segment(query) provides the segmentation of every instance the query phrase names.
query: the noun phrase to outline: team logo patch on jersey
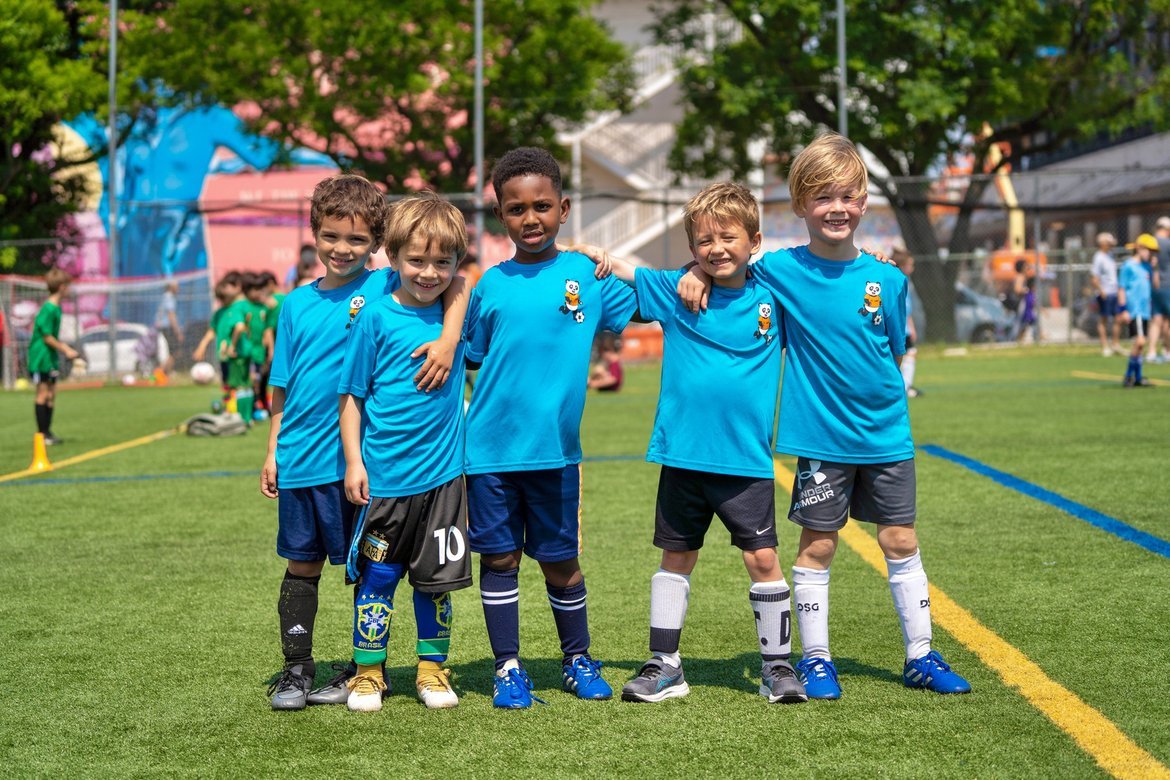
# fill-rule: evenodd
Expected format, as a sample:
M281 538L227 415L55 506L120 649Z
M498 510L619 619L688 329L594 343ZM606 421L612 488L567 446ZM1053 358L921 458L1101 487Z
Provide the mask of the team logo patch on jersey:
M345 329L350 329L357 315L364 306L366 302L363 295L354 295L349 302L349 319Z
M384 639L388 632L393 611L383 603L372 602L366 604L362 604L357 607L357 630L361 637L370 642L378 642Z
M881 304L881 284L878 282L866 281L862 305L858 310L858 314L864 318L869 318L875 326L881 324L882 320L882 316L880 312Z
M775 336L771 333L773 309L772 304L765 302L758 303L758 314L757 325L754 335L755 339L764 339L765 345L769 344Z
M566 279L565 286L564 301L559 309L564 314L571 315L576 323L583 323L585 319L580 297L580 283L575 280Z

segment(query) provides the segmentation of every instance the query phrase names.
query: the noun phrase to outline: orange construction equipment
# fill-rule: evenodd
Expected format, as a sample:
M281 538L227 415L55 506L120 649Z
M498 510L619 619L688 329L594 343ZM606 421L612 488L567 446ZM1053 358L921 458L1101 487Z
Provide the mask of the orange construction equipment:
M47 456L47 451L44 434L37 432L34 436L34 446L33 461L27 470L31 472L43 472L52 470L53 467Z
M1026 249L1026 228L1024 211L1020 208L1017 196L1010 177L1011 165L1002 162L1005 155L1011 152L1010 143L991 144L986 160L987 170L994 171L995 186L1008 213L1008 223L1007 240L1004 247L993 252L988 260L988 271L998 293L1009 292L1016 276L1016 263L1021 260L1026 263L1025 275L1030 278L1039 274L1043 276L1046 270L1046 255L1036 249ZM989 136L993 131L985 122L983 129L984 136Z

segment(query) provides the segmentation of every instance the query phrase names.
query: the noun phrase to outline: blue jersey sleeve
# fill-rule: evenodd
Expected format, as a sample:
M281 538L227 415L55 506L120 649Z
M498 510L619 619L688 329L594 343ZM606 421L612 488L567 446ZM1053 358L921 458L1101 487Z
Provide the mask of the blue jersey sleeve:
M338 388L338 394L349 394L362 399L368 397L377 356L377 345L374 339L374 327L372 323L376 318L366 311L365 316L359 318L346 344Z
M635 283L637 310L644 319L662 322L674 314L681 303L677 290L678 282L684 272L680 270L666 271L654 270L640 267L635 270Z
M779 250L766 253L749 266L752 277L761 285L779 295L783 287L782 279L784 259L788 250Z
M487 353L490 336L482 315L482 280L480 285L473 289L469 303L464 325L465 347L465 359L474 363L482 363Z
M284 388L288 386L291 345L292 340L291 325L293 317L286 311L278 321L273 360L270 371L269 384L276 387Z
M884 326L890 341L891 349L894 355L901 355L905 353L906 349L908 310L908 286L904 276L895 288L895 293L889 301L889 306L886 310Z
M601 281L601 299L603 310L603 315L600 328L615 332L621 332L637 310L637 302L634 289L615 277L611 276Z

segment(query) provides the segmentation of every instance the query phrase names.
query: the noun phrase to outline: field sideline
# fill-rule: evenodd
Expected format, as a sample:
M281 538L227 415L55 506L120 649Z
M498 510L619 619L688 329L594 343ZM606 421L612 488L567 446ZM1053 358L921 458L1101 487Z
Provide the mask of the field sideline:
M538 568L528 561L521 574L522 654L545 705L520 713L492 711L489 651L476 587L457 593L452 663L463 698L455 711L427 712L413 693L413 623L405 590L391 636L391 696L381 714L358 715L339 707L276 714L267 709L266 683L280 666L275 607L281 564L274 551L275 509L256 489L267 430L215 441L175 435L76 461L49 474L0 482L0 665L6 681L0 715L0 776L370 776L560 776L1057 777L1150 776L1170 764L1170 634L1166 611L1170 557L920 446L918 461L919 532L931 584L1122 735L1089 751L936 620L935 644L975 688L969 697L941 697L901 687L902 641L884 577L844 542L832 572L832 642L845 694L840 701L768 706L757 693L759 661L743 566L721 527L712 532L695 574L682 651L692 695L659 705L580 702L559 690L559 652ZM915 442L962 456L1120 523L1157 542L1170 542L1170 480L1166 480L1170 388L1121 389L1124 362L1087 349L1010 349L950 357L925 349L918 360L922 397L911 402ZM615 690L646 658L649 578L658 560L650 543L657 467L642 461L657 394L657 365L627 366L628 387L616 396L591 396L585 417L584 552L594 650ZM55 429L67 442L49 452L55 464L169 429L209 404L207 387L72 390L59 393ZM349 654L349 597L337 569L325 571L317 630L319 680ZM32 395L0 393L0 478L27 468L31 453ZM781 560L789 570L798 529L781 520ZM1150 762L1110 764L1127 739ZM1149 366L1148 375L1170 381L1170 366Z

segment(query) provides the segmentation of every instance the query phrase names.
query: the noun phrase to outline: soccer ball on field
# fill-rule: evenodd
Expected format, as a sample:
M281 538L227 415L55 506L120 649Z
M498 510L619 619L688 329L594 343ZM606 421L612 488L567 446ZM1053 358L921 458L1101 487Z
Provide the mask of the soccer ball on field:
M203 385L210 384L215 378L216 373L214 368L210 363L204 362L198 362L193 365L190 370L190 375L193 381L197 384Z
M121 381L124 386L134 386L137 380L134 374L128 373L122 376Z

